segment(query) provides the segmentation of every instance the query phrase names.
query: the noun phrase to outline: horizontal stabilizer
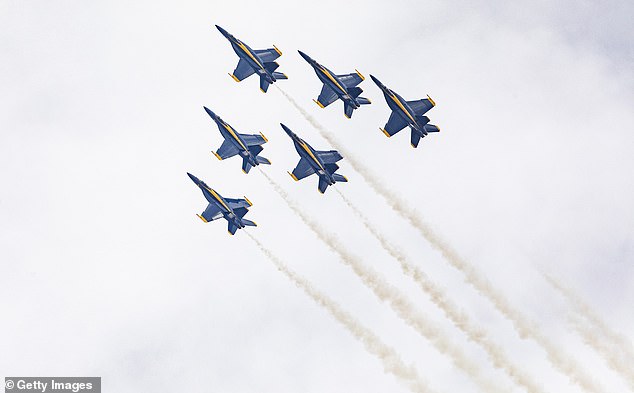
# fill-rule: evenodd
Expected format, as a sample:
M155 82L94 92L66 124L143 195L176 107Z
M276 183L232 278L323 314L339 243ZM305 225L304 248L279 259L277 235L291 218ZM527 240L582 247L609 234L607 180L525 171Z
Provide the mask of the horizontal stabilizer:
M242 169L245 174L248 174L252 166L251 165L247 157L245 157L244 159L243 157L243 162Z
M412 130L411 137L411 146L415 148L417 147L421 138L421 134L418 131Z
M264 64L264 67L268 72L273 73L279 66L279 64L275 62L269 62Z
M353 113L354 109L353 107L346 102L345 104L344 102L344 115L349 119L350 119Z
M440 130L438 126L430 124L426 124L424 127L425 131L428 132L439 132Z
M357 102L358 100L359 104L364 105L371 104L371 101L368 99L364 97L357 97Z
M268 89L269 85L268 81L263 77L261 77L260 80L260 90L264 93L266 93Z
M338 182L348 182L348 179L344 176L340 174L333 174L332 176L335 181Z
M272 163L268 159L257 155L256 160L258 163L259 164L264 164L269 165Z
M318 188L319 192L323 194L326 190L329 184L328 183L324 178L320 176L319 181Z
M258 225L254 222L249 220L243 219L242 222L245 226L251 226L255 227Z
M273 76L278 80L285 80L289 78L283 73L279 72L273 72Z

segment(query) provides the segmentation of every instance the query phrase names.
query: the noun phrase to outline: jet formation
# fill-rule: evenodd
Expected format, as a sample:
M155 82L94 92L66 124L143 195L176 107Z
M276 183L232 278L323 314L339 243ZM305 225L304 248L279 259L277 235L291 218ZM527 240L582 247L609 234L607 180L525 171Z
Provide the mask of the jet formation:
M406 127L411 129L411 146L417 148L421 139L429 134L440 131L425 114L437 104L429 97L418 100L408 101L385 85L371 74L371 78L383 94L391 113L387 123L380 129L386 136L391 137ZM312 100L323 109L338 100L343 101L344 115L350 120L354 110L371 103L370 99L359 96L363 91L359 86L366 78L357 70L349 74L336 74L303 52L298 50L299 55L313 68L323 87L317 99ZM348 178L336 172L340 169L338 164L344 157L336 150L316 150L284 124L280 123L283 130L290 138L300 158L297 165L289 174L296 182L314 174L318 177L318 191L324 195L328 187L340 182L348 182ZM216 25L221 34L228 40L239 59L238 64L230 75L237 83L255 74L260 77L260 90L265 93L270 85L280 80L288 79L285 74L277 71L279 64L275 61L283 54L275 45L268 49L254 50L246 44L221 27ZM242 170L247 175L251 168L261 164L270 165L270 160L259 155L268 139L262 134L241 134L209 108L204 107L206 112L216 124L224 141L217 150L212 152L220 161L236 156L242 157ZM190 178L201 190L208 203L207 208L198 217L206 223L223 217L228 223L228 232L233 235L240 229L250 226L256 226L255 222L243 218L252 204L247 198L241 199L224 198L192 174L187 173Z

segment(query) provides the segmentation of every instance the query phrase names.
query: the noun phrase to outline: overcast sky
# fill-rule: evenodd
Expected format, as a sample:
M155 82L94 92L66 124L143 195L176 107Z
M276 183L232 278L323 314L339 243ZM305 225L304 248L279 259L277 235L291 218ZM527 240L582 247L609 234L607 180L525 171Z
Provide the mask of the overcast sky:
M243 232L228 236L225 221L203 224L196 216L207 204L185 172L192 172L226 197L248 197L254 204L247 217L260 225L248 231L397 350L439 392L478 392L470 379L383 304L299 220L255 169L244 176L237 158L219 161L210 153L223 142L217 128L201 107L208 106L241 133L263 132L269 139L262 154L274 163L263 167L313 217L339 237L349 249L398 287L477 361L488 379L509 392L522 391L487 361L484 351L467 340L399 269L331 189L319 195L315 176L296 183L287 175L299 158L278 123L283 122L319 151L332 148L274 87L263 95L254 76L237 85L229 76L238 58L214 24L218 24L257 50L276 45L284 54L277 62L290 79L278 83L392 189L403 198L520 310L612 393L627 390L626 382L570 328L570 305L544 281L537 270L547 271L581 296L610 327L634 340L634 39L631 26L634 2L542 1L524 3L496 1L284 2L46 1L5 0L0 2L0 333L0 376L102 376L104 391L273 392L404 392L408 391L336 321L275 269ZM581 392L550 364L535 342L519 339L511 325L365 183L344 159L340 170L351 182L337 185L389 239L426 271L524 370L551 392ZM368 79L360 85L371 102L346 119L340 101L322 110L312 102L322 87L310 66L296 53L299 48L340 75L357 69L367 77L371 73L409 101L430 95L438 105L426 115L442 129L411 149L408 130L388 139L380 132L390 113L380 90Z

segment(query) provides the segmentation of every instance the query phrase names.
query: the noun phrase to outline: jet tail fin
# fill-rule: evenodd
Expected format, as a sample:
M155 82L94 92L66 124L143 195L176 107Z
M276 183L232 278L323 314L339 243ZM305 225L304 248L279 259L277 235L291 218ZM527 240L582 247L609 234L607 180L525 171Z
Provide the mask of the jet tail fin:
M363 91L360 87L356 86L355 87L351 87L347 89L349 94L353 97L358 97Z
M338 182L348 182L348 179L344 176L340 174L333 174L332 176L335 181Z
M264 63L264 67L268 72L273 73L279 66L279 64L275 62L266 62L268 63Z
M273 72L273 76L278 80L284 80L289 78L283 73L279 72Z

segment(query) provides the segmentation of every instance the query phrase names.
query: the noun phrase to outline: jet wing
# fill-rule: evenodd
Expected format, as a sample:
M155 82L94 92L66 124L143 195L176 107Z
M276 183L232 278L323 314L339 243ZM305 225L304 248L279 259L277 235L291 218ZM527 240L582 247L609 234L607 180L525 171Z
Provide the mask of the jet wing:
M317 104L324 108L332 103L338 99L338 95L331 88L324 84L322 88L321 92L317 100Z
M408 101L407 100L407 104L412 108L416 115L422 115L424 114L432 108L433 108L435 104L429 99L420 99L422 100Z
M356 73L337 75L337 78L341 80L346 87L346 88L350 88L356 86L361 83L364 79L364 78L360 73L356 72Z
M271 62L275 60L281 56L281 52L276 48L272 48L268 49L256 50L254 51L261 60L265 63Z
M343 158L339 152L335 150L330 150L332 151L317 151L316 153L318 157L322 160L324 164L331 164L341 160Z
M216 219L222 217L222 213L219 207L214 203L209 203L207 207L204 211L201 216L204 220L208 222Z
M236 68L233 73L232 77L237 81L241 81L245 79L254 73L255 71L249 64L246 60L242 59L240 59Z
M293 171L292 174L295 180L299 180L304 178L314 173L314 169L311 166L306 158L301 158L299 162Z
M392 112L388 121L385 126L385 130L382 130L389 138L401 130L409 124L396 112Z
M225 140L220 147L215 153L216 157L222 160L236 155L239 153L239 149L231 142L227 140Z
M232 210L233 209L235 213L237 209L242 208L248 208L253 205L246 198L242 199L238 198L239 199L225 198L224 198L226 202Z
M252 146L261 145L267 142L266 138L265 138L261 135L240 134L240 136L243 140L247 146Z

